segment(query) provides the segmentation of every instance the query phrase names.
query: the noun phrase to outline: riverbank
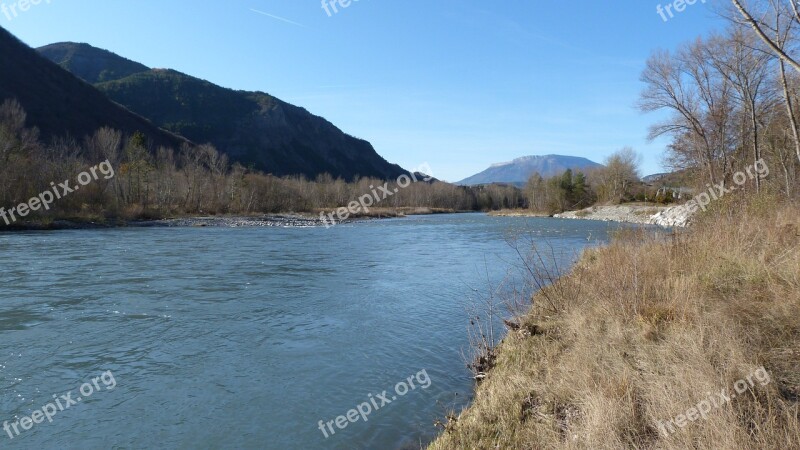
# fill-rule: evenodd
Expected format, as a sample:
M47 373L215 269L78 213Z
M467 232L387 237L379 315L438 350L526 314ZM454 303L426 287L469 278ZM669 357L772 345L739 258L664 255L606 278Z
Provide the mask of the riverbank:
M128 220L116 218L106 219L61 219L43 222L21 222L9 227L0 227L0 232L76 230L147 227L222 227L226 228L245 227L307 227L323 225L319 218L315 219L309 216L288 214L289 215L229 216L185 217L158 219L138 219Z
M181 216L158 219L137 217L131 218L106 218L97 216L53 219L19 222L7 227L0 227L0 232L17 231L34 231L117 228L124 227L222 227L226 228L243 227L311 227L331 225L330 218L331 212L337 224L391 218L399 218L418 215L472 213L476 211L460 211L442 208L412 207L372 208L367 213L361 212L350 215L345 220L339 220L334 211L322 210L308 212L249 215ZM613 206L595 206L582 210L552 215L525 210L504 210L487 212L489 216L504 217L550 217L568 219L609 221L671 227L684 227L689 225L692 216L682 207L663 207L644 205L615 205ZM322 214L327 218L323 221Z
M218 227L225 228L248 227L308 227L331 226L330 219L323 220L320 215L330 211L316 211L312 212L250 215L186 216L170 217L161 219L143 218L107 218L95 216L89 217L65 218L18 222L10 226L0 228L0 232L99 229L131 227ZM354 214L341 221L334 215L337 224L392 218L399 218L419 215L452 214L465 212L441 208L413 207L402 207L398 208L371 208L369 212Z
M657 225L665 227L687 227L691 222L693 215L688 209L681 205L668 207L637 204L626 204L623 205L595 206L577 211L572 211L554 215L555 218L588 220L611 221L646 225Z
M489 216L498 217L537 217L541 218L546 217L553 217L549 214L536 212L528 210L520 209L503 209L505 210L493 211L488 213Z
M641 224L652 224L652 217L666 210L667 207L644 205L627 205L593 206L582 210L566 212L554 215L555 218L608 221Z
M430 450L518 448L598 448L729 449L800 448L800 304L800 212L796 206L777 207L775 202L752 202L723 206L699 219L688 231L660 240L643 232L618 239L607 247L586 252L572 271L535 295L530 312L520 318L498 349L492 367L477 388L473 404L459 415L454 414Z
M623 205L599 205L580 210L572 211L552 215L525 210L505 210L490 212L491 216L514 217L550 217L563 219L584 220L594 220L610 222L632 223L646 225L657 225L667 227L686 227L691 223L692 215L684 206L661 206L642 204L625 204Z

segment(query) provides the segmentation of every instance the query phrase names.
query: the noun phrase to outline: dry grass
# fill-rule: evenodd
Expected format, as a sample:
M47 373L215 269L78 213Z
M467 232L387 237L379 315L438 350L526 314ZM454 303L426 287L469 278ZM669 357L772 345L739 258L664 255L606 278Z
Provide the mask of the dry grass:
M643 234L622 236L607 248L589 251L545 303L540 292L519 331L512 331L500 347L496 366L478 387L473 405L450 423L431 449L618 449L629 448L676 449L800 449L800 418L797 406L800 395L800 210L795 206L774 207L767 199L721 205L690 230L660 240ZM658 421L668 421L725 388L732 392L734 383L764 366L772 382L763 386L758 383L746 393L670 435L659 432ZM551 301L559 302L554 314Z

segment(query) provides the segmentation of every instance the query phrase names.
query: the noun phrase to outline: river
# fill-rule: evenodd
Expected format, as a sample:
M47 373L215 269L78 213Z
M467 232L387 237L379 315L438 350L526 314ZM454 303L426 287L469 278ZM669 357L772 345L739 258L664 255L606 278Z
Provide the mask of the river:
M0 420L9 430L0 432L0 448L107 448L384 449L417 448L435 435L434 421L469 401L473 386L462 355L468 351L466 309L475 297L503 279L518 259L507 238L523 233L569 259L588 246L607 242L610 232L625 225L540 218L491 217L481 214L412 217L348 224L328 228L133 228L0 234ZM340 429L335 420L366 404L372 410ZM34 414L44 409L49 417Z

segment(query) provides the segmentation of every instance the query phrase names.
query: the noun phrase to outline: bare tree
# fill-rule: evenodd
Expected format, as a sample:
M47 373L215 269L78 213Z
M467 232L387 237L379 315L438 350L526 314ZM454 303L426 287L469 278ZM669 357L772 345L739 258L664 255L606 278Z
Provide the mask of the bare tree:
M730 16L734 22L747 25L753 30L755 34L780 60L779 67L784 90L784 97L791 120L791 124L795 141L795 153L800 162L800 133L791 97L788 92L788 87L786 83L785 67L787 63L800 73L800 64L795 57L791 55L790 42L796 40L797 25L800 25L800 8L795 0L767 0L769 1L755 0L747 2L742 0L732 0L732 4L739 17Z
M767 31L777 32L777 29L771 29L770 17L786 15L786 3L791 7L791 19L800 23L800 12L797 5L794 0L786 0L787 3L777 0L768 0L766 3L762 1L755 1L747 2L740 0L732 0L733 5L736 10L741 16L741 20L737 20L737 23L743 23L750 26L759 38L780 58L791 65L796 70L800 73L800 64L789 53L785 47L777 40L768 35Z
M720 80L695 47L703 44L697 42L694 47L682 48L675 57L666 51L657 51L649 58L641 79L646 85L639 102L639 108L645 112L664 110L673 111L670 119L652 126L649 135L651 140L668 135L673 137L673 144L669 149L675 154L673 159L687 166L703 167L712 183L716 183L718 176L715 164L720 151L724 151L726 129L714 126L716 122L728 120L728 85ZM721 134L715 137L715 130Z
M639 168L641 161L641 156L630 147L626 147L605 159L605 167L596 169L590 173L590 178L597 192L599 201L605 201L620 202L630 195L630 189L635 182L640 179Z
M759 137L760 127L759 118L773 107L776 94L770 83L770 64L773 57L757 48L758 44L754 38L744 33L740 27L736 27L726 36L716 36L711 39L710 45L705 47L706 57L716 69L734 88L735 97L747 119L748 132L752 154L752 161L756 162L761 159L760 141ZM761 191L761 179L756 177L756 190Z

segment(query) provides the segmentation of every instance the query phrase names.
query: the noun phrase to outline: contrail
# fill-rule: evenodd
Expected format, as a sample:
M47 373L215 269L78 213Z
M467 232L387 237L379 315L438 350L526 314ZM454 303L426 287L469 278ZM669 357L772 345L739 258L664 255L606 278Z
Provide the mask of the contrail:
M307 27L305 25L292 21L288 19L270 14L259 10L253 9L251 8L250 10L256 13L264 15L275 19L289 23L295 25L303 27Z

